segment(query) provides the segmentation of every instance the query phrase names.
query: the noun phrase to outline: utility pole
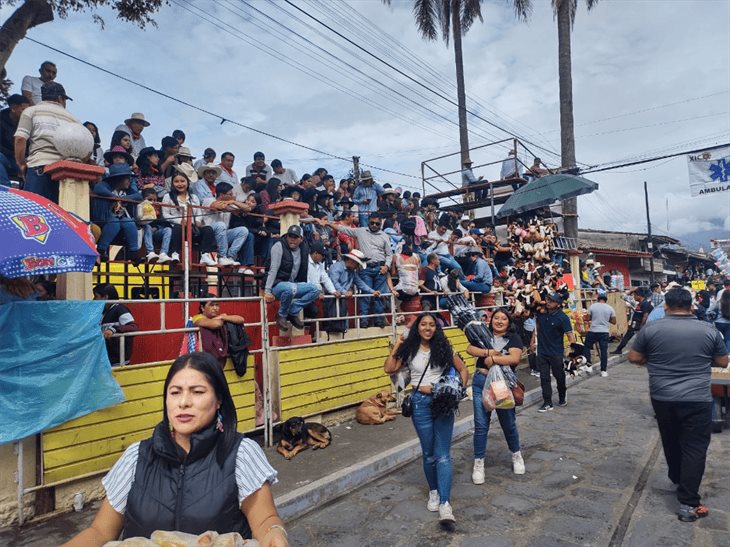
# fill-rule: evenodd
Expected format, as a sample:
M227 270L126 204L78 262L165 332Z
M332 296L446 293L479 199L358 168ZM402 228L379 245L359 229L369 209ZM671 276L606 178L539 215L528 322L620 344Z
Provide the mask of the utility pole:
M358 156L352 156L353 166L353 177L358 184L360 181L360 169L359 165L360 157Z
M648 248L651 255L650 258L650 283L653 284L654 282L654 251L653 244L651 227L649 206L648 189L647 183L645 180L644 183L645 203L646 209L647 227L648 243Z

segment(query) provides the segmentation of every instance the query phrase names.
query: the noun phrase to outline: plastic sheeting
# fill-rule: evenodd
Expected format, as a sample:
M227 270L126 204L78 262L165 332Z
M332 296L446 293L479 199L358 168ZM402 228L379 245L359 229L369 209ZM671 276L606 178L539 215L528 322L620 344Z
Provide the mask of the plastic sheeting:
M24 438L105 407L112 406L125 400L122 390L113 377L100 325L104 302L90 301L53 301L49 302L17 302L0 306L0 444Z

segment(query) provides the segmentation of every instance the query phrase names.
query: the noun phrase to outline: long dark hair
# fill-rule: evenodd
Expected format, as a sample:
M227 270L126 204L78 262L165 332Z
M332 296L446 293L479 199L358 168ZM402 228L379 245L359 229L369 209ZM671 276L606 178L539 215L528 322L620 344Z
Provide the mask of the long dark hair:
M512 317L506 308L496 308L492 313L490 317L489 326L490 331L493 331L493 324L494 316L498 313L502 313L507 317L508 321L507 333L512 332L514 329Z
M721 297L720 302L720 308L721 316L726 319L730 320L730 288L725 288Z
M172 183L173 180L178 176L182 176L187 182L187 192L190 196L190 180L185 174L181 172L176 172L173 176L170 182L171 187L169 193L172 202L177 206L179 206L179 201L178 199L179 193Z
M219 434L223 437L218 442L216 458L219 465L223 465L226 457L232 448L237 437L237 412L225 376L217 360L210 354L202 352L194 352L177 358L170 367L164 383L163 398L163 422L167 430L171 430L167 414L166 399L167 391L172 378L180 371L186 368L191 368L203 374L214 390L217 397L221 403L219 411L222 418L223 432ZM207 427L213 427L212 423Z
M130 143L132 138L127 131L118 130L113 133L111 140L110 146L110 150L117 146L122 146L121 141L125 136L130 138ZM132 145L130 144L130 149L127 151L131 151Z
M407 337L396 353L396 357L401 363L405 364L409 363L415 356L419 349L421 339L418 328L420 324L425 317L430 317L434 320L436 327L434 334L430 342L430 350L429 367L433 369L442 370L453 364L453 349L449 341L445 335L438 316L430 312L421 312L411 326Z
M271 177L267 182L265 188L272 202L277 201L280 197L279 187L282 185L281 180L275 177Z
M85 126L92 126L95 130L95 134L93 135L94 139L94 148L95 150L101 147L101 141L99 133L98 126L94 123L90 121L86 121L82 124Z

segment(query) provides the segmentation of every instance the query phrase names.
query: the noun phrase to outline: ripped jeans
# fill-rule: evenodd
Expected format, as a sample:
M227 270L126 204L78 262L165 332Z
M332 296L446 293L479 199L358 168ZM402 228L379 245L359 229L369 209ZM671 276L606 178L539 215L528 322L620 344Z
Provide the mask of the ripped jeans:
M412 397L413 407L412 420L421 445L424 471L430 490L438 490L441 504L449 501L452 482L452 465L450 450L454 424L454 415L436 418L432 417L430 406L432 395L414 392Z

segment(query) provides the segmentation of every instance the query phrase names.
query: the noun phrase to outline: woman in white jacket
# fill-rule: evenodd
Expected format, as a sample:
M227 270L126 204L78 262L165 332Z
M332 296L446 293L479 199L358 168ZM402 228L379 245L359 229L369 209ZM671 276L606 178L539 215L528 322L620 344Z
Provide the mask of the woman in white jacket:
M212 228L203 223L204 210L200 209L200 202L197 196L189 192L190 182L186 175L178 172L172 178L170 191L164 197L162 201L163 217L171 223L173 227L170 249L175 254L180 252L182 241L182 231L185 226L185 209L189 206L192 219L193 242L197 243L201 254L200 263L209 266L216 266L217 262L212 257L210 253L216 249L215 236Z

